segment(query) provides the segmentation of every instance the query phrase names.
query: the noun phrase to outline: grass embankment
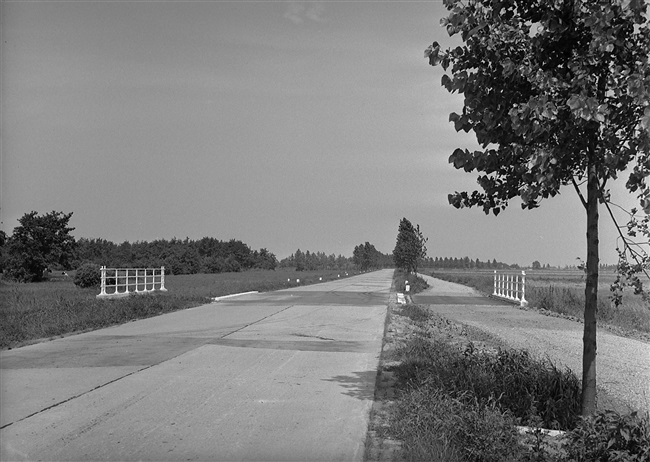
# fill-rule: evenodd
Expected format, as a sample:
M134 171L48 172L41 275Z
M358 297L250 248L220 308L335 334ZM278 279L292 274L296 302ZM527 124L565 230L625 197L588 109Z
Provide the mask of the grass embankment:
M526 271L526 299L531 307L552 312L582 320L584 316L584 305L585 301L584 292L584 273L576 271ZM615 277L612 273L603 273L600 279L597 318L599 323L629 331L637 331L650 335L650 305L639 296L629 292L624 295L622 305L615 307L609 296L609 288ZM493 272L487 271L450 271L436 270L429 274L435 277L448 281L470 286L488 294L493 293Z
M96 329L197 306L211 302L211 298L231 294L252 291L268 291L316 283L346 276L345 272L334 270L297 272L289 270L251 271L237 273L204 274L165 276L165 285L169 292L133 296L115 299L101 300L96 298L100 288L81 289L73 284L72 277L37 283L16 283L0 280L0 298L4 301L0 307L0 349L12 348L36 340Z
M387 354L391 372L397 377L397 397L392 407L388 436L402 442L402 456L409 461L534 461L543 462L612 460L611 454L618 454L616 460L646 460L650 453L650 428L647 417L641 418L635 415L622 416L612 412L601 412L591 419L583 420L579 415L580 382L572 371L559 369L549 361L533 358L527 352L492 347L485 343L486 335L479 332L477 344L473 343L471 329L453 329L454 324L418 305L404 305L390 315L408 317L416 332L399 347ZM538 430L531 436L524 437L517 431L517 425L568 430L564 439L551 439Z

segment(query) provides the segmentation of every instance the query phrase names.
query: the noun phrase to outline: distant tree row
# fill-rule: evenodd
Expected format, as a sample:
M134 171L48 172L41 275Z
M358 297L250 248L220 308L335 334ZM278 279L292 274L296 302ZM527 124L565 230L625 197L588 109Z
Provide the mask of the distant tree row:
M118 244L102 239L93 239L81 238L77 241L76 258L78 262L89 261L112 267L152 267L165 266L166 272L173 274L183 274L236 272L251 269L275 269L278 263L274 254L265 249L253 250L246 244L239 240L222 241L211 237L205 237L199 240L181 239L174 238L170 240L161 239L150 242L142 241L131 243L127 241Z
M496 260L496 259L484 261L479 260L478 258L474 260L466 256L461 258L437 257L429 257L423 260L423 267L432 268L443 268L466 269L518 269L520 265L514 264L507 264Z
M354 265L351 259L340 255L332 254L328 255L323 252L319 252L301 251L299 248L296 252L281 260L278 265L281 268L295 268L296 271L306 271L323 270L340 269L340 270L353 269Z
M78 268L81 264L90 262L111 267L154 267L165 266L166 273L177 274L234 272L251 269L275 269L278 264L277 257L265 248L254 250L240 240L222 241L208 236L197 241L186 239L158 240L116 244L105 239L74 238L71 233L74 229L68 225L72 215L54 211L43 215L33 211L24 215L10 237L0 231L0 269L7 277L18 281L29 282L42 280L48 270L68 270Z

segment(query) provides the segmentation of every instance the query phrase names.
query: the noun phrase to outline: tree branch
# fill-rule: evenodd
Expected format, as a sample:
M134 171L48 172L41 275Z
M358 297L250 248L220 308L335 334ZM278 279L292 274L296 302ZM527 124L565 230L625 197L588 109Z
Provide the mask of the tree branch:
M574 177L572 177L571 180L574 187L582 204L585 209L587 208L587 203L582 193L579 188L578 184L576 182Z
M623 242L624 246L629 252L632 257L635 261L643 273L650 279L650 274L644 269L642 264L639 260L638 256L638 252L634 251L631 246L627 238L623 234L616 220L610 207L608 202L605 202L606 209L607 209L612 220Z

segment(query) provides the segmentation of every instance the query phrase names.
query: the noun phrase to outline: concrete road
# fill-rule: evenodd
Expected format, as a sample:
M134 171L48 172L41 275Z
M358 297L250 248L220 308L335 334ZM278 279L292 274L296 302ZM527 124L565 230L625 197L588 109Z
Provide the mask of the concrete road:
M0 352L0 403L1 409L0 456L2 460L337 460L362 460L393 270L385 270L337 281L276 292L248 295L106 329L16 349Z

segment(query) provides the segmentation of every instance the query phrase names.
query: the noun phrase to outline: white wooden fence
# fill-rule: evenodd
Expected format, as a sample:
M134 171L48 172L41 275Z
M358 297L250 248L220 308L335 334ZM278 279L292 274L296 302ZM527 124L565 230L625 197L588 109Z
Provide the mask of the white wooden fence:
M527 307L528 303L525 298L525 271L521 271L521 274L517 273L498 273L495 269L494 274L494 290L493 295L497 297L519 302L521 307Z
M133 294L141 294L150 293L156 291L168 291L165 287L165 270L164 266L157 268L108 268L101 266L101 280L100 293L96 298L113 298L127 296Z

